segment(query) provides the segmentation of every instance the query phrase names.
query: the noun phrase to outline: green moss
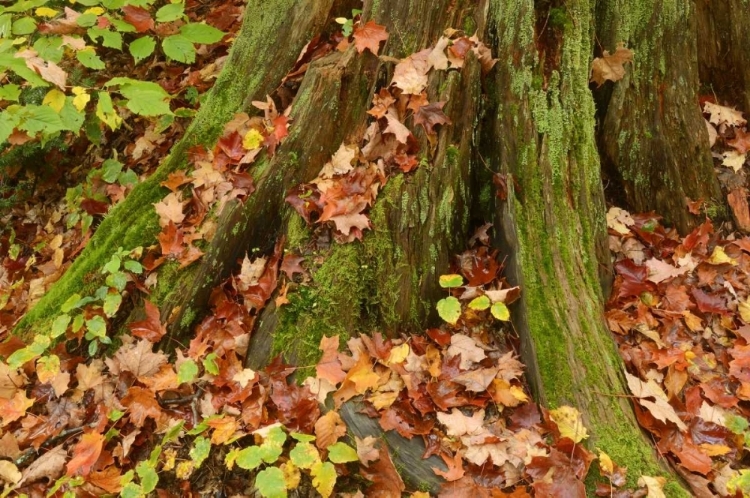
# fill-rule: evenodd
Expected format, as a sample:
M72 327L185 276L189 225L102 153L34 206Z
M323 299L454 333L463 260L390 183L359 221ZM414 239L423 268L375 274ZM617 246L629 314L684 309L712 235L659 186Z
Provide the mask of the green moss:
M299 250L307 241L310 235L310 230L307 226L303 218L295 213L292 213L288 219L286 236L287 234L287 247L293 250Z
M197 315L196 311L192 308L188 308L183 315L180 322L180 325L185 328L189 327L194 321Z
M274 354L282 353L300 365L315 365L320 354L318 347L323 335L332 336L337 334L344 343L353 333L360 329L362 304L360 300L365 293L360 255L361 247L355 244L333 245L320 268L312 272L312 282L308 285L304 285L289 296L290 304L283 307L280 313L280 324L274 335L272 349Z
M503 167L517 178L521 191L509 198L508 205L518 241L515 250L524 299L520 306L524 313L542 386L534 392L549 408L574 404L582 411L597 405L597 410L588 413L586 423L592 436L587 446L600 448L629 469L631 485L642 475L666 475L635 422L628 405L612 389L623 382L618 377L621 361L601 317L603 301L599 288L594 247L606 231L602 222L604 210L598 159L594 136L594 104L587 86L593 5L585 0L574 4L566 4L571 22L565 22L560 71L550 74L546 92L533 82L539 62L532 57L536 52L531 45L523 65L499 67L498 77L510 79L512 95L500 94L497 99L500 134L513 136L515 153ZM496 0L492 3L498 37L500 64L518 50L518 41L534 33L535 21L528 13L533 7L532 1ZM535 130L527 130L529 122L534 123ZM527 31L526 36L514 30Z

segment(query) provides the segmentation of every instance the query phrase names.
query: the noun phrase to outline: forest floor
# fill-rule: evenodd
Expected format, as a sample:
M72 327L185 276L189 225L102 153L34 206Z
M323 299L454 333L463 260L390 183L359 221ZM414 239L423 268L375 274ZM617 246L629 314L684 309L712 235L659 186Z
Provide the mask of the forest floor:
M253 194L252 181L245 170L262 148L271 152L284 138L288 124L283 94L259 104L263 117L235 116L214 149L191 151L192 170L169 175L166 198L155 206L163 228L157 245L114 253L101 270L106 283L91 295L77 296L65 305L50 334L67 340L25 343L9 334L14 324L39 300L80 254L108 210L153 172L180 137L223 64L231 38L239 27L244 2L186 2L185 13L191 23L207 22L226 34L219 43L198 45L193 64L178 64L155 58L127 73L132 78L159 83L182 111L177 117L154 119L132 113L124 126L105 130L100 139L68 139L66 153L51 148L44 156L49 172L3 171L3 192L17 194L0 218L0 357L0 466L5 495L48 496L70 492L76 495L243 496L286 496L288 491L314 489L324 496L429 496L425 489L408 489L399 474L401 464L381 436L350 437L338 408L356 397L382 430L424 440L424 458L433 456L435 474L444 479L439 496L586 496L586 490L612 497L663 496L664 477L629 475L625 463L585 448L587 434L579 407L539 408L530 397L508 308L523 291L503 279L503 256L489 246L489 225L481 226L440 279L447 296L435 304L445 323L420 335L385 339L379 332L343 341L337 336L322 338L318 364L293 367L276 357L263 371L243 366L255 317L271 298L278 307L291 304L314 270L317 246L290 253L278 243L273 254L246 256L232 275L212 292L211 313L196 326L192 341L168 356L154 348L166 333L158 307L148 300L159 266L168 262L184 268L201 258L200 240L211 236L211 226L202 224L210 205ZM728 224L715 227L708 216L716 214L712 203L689 199L688 208L708 218L686 238L661 224L658 214L633 214L612 206L607 215L615 278L605 317L627 367L626 376L639 424L652 436L660 455L676 468L698 497L750 495L750 475L744 450L750 427L750 240ZM744 162L750 139L742 113L706 100L705 111L719 174L738 230L750 230ZM341 20L342 32L307 47L287 81L300 78L310 61L350 43L375 52L386 34L376 25L361 25L355 16ZM394 136L410 131L386 116L393 104L420 113L423 129L446 125L441 104L404 98L395 91L376 96L370 115L385 119ZM113 341L106 331L123 302L145 301L146 315ZM469 50L483 51L481 43L454 33L440 50L455 67ZM355 152L342 147L318 180L328 180L350 168ZM31 134L15 130L8 139L17 149L36 140ZM124 16L140 30L152 16L144 9ZM399 149L404 175L418 166L412 155ZM103 52L107 67L118 67L120 52ZM335 224L334 237L356 233ZM80 161L71 167L55 168L72 157ZM290 202L304 205L298 194Z

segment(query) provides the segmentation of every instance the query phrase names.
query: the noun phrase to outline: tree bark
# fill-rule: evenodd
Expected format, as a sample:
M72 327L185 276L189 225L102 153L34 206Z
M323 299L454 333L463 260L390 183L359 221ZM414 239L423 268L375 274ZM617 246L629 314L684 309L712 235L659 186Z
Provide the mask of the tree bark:
M698 55L696 37L697 16L693 0L650 0L641 2L637 8L631 1L607 0L600 3L597 21L597 37L602 50L614 51L618 43L622 42L634 52L634 62L627 66L625 77L613 86L610 98L600 94L600 102L605 109L599 133L603 165L616 184L620 184L627 202L635 212L656 211L685 234L703 219L688 213L685 197L720 206L724 205L714 172L706 128L698 103Z
M699 72L700 80L704 86L703 93L717 95L723 104L741 107L746 113L750 112L750 61L747 54L747 48L750 44L750 9L746 1L740 0L730 0L722 2L711 2L707 0L698 0L696 4L698 24L697 31Z
M548 25L549 7L539 9L533 1L493 0L490 16L490 31L499 61L491 84L493 109L489 111L482 152L506 176L507 200L500 203L496 224L500 229L500 242L511 256L507 264L510 283L522 286L522 298L513 311L513 322L521 337L522 353L536 399L549 408L567 404L586 409L586 425L593 432L591 444L629 465L629 475L650 475L666 471L635 421L629 402L618 396L623 390L622 362L602 318L603 300L599 277L610 264L605 244L604 201L594 133L594 103L588 87L590 55L593 45L594 1L567 2L565 23ZM670 493L682 494L680 487L673 481Z

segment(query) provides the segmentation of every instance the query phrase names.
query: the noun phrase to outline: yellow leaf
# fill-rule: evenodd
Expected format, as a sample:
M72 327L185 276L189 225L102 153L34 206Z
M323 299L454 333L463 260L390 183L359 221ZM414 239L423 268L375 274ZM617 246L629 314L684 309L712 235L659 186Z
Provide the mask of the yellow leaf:
M719 246L716 246L713 251L712 255L707 261L709 264L718 265L727 263L732 265L736 265L738 264L736 260L730 257L725 253L723 248Z
M91 98L84 88L76 86L77 87L73 87L72 92L76 95L73 99L73 104L75 108L79 111L83 111L90 99Z
M416 491L418 492L414 492L410 497L411 498L429 498L430 496L427 492L421 491Z
M101 7L92 7L84 11L84 14L93 14L98 16L104 14L106 10Z
M43 100L43 105L47 105L59 113L62 109L65 103L65 94L57 89L51 89L46 95Z
M397 364L403 362L409 354L410 349L408 344L404 343L402 345L395 347L391 350L388 358L386 364L389 365Z
M522 402L526 402L530 400L529 399L528 395L524 392L522 388L518 386L511 386L509 390L512 396L516 399Z
M726 455L732 449L725 445L704 443L699 445L703 453L710 457Z
M738 308L741 318L746 324L750 324L750 297L743 301L739 302Z
M324 498L328 498L332 494L336 482L337 474L335 468L332 463L319 461L315 463L311 469L311 474L313 478L313 485L316 489Z
M609 455L601 451L599 453L599 464L603 474L610 475L614 473L614 464Z
M562 437L566 437L577 443L584 439L588 438L587 431L583 424L580 412L575 408L568 406L561 407L550 411L550 417L557 425Z
M47 383L53 380L60 372L60 361L58 356L54 355L40 357L37 362L36 370L38 379L40 383Z
M176 476L178 479L185 480L189 478L194 468L193 460L187 460L181 462L177 464L176 471Z
M250 129L245 135L243 139L243 147L247 150L252 150L260 147L264 140L263 135L255 129Z
M644 475L639 478L638 483L639 486L645 486L648 491L647 498L666 498L666 497L663 491L663 488L666 483L666 478L660 476L656 477L646 476Z
M54 9L52 9L48 7L40 7L35 10L35 15L41 17L45 17L50 18L54 17L58 15L58 11Z
M22 477L22 474L19 470L15 464L10 461L2 460L0 463L0 479L12 485L14 485L20 481Z
M294 462L288 461L280 466L283 473L286 487L289 490L295 489L299 486L301 475L299 468L292 463Z
M162 471L169 471L174 469L176 462L176 458L177 454L176 450L172 449L173 448L169 448L163 451L163 455L164 461Z

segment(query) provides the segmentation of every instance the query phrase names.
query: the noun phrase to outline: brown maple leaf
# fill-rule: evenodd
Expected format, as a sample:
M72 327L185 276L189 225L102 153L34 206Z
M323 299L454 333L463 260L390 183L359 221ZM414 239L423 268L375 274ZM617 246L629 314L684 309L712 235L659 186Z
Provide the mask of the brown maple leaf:
M414 115L414 124L423 126L428 134L434 134L434 128L436 125L451 124L449 117L444 114L442 110L446 102L438 102L419 107L419 108Z
M160 226L167 227L170 221L178 225L184 220L185 216L183 212L183 207L187 202L181 202L180 193L171 192L163 200L157 203L154 203L154 207L159 217Z
M727 144L737 150L739 153L744 154L750 151L750 132L748 132L743 129L735 129L735 138L727 141Z
M151 418L157 420L161 417L162 411L152 391L141 387L134 386L129 388L126 396L122 399L122 403L128 410L130 421L137 427L143 426L147 418Z
M105 361L113 375L118 375L124 371L128 371L134 374L136 377L153 375L159 370L160 366L167 362L167 356L161 353L154 353L152 350L153 344L145 339L142 339L136 343L125 343L115 354L112 358L107 358Z
M366 49L369 49L373 54L377 55L379 51L380 42L387 40L389 35L385 27L378 24L371 20L364 25L360 25L354 29L353 35L355 47L360 54Z
M623 42L619 42L614 54L611 54L604 49L602 57L595 58L592 63L592 68L591 81L597 83L597 86L601 86L605 81L611 81L615 82L621 80L625 74L624 63L633 63L633 52L629 49L625 48Z

